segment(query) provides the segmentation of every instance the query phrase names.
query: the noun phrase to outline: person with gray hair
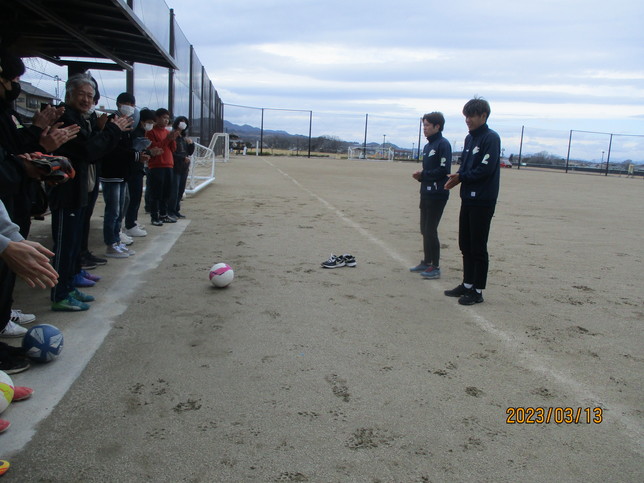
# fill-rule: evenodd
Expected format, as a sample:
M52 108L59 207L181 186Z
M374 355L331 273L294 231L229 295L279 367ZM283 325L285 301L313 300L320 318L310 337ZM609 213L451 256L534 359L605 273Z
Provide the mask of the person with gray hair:
M74 276L80 272L80 248L85 219L84 212L87 207L90 193L96 180L89 176L90 168L118 145L122 131L129 129L132 120L125 117L116 117L105 124L102 130L98 128L96 118L90 116L94 101L96 86L92 78L87 74L77 74L70 77L66 84L65 111L60 120L66 126L75 124L81 127L77 137L59 148L55 153L67 157L71 162L76 172L74 179L49 189L49 199L52 217L53 250L55 254L53 265L59 276L59 281L51 291L52 311L82 311L91 308L87 303L93 301L93 297L82 292L74 286Z

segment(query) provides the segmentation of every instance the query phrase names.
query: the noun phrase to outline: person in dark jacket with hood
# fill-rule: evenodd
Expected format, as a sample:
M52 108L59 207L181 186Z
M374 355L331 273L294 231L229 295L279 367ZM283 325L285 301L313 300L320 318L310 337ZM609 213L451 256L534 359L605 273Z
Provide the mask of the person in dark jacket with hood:
M459 218L459 245L463 258L463 283L451 290L444 291L446 296L459 297L458 304L469 305L483 302L482 290L486 288L489 260L487 244L492 218L494 214L499 191L500 177L500 163L501 143L499 135L488 127L487 123L491 110L488 102L481 98L474 98L467 102L462 110L469 132L465 139L461 165L457 173L450 176L444 188L450 189L460 184L461 208Z
M437 229L450 193L444 187L450 173L452 152L450 142L442 136L445 120L443 114L438 111L423 115L423 131L428 141L423 150L423 169L415 172L412 177L421 183L420 190L420 230L423 237L423 245L424 257L418 266L410 268L410 272L419 272L424 279L440 279L440 243Z

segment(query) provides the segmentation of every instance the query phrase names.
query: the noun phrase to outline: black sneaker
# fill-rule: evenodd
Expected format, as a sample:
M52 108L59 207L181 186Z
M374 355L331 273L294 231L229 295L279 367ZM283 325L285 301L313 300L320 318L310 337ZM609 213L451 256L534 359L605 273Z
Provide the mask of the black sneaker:
M94 256L91 252L86 252L82 257L85 261L90 263L91 264L100 265L104 265L108 264L106 259Z
M468 290L463 284L460 284L460 285L451 290L448 290L444 291L444 295L451 297L460 297L464 295L468 292L469 288Z
M357 263L355 258L353 255L349 254L343 254L340 258L345 262L345 266L350 267L356 267Z
M0 361L0 370L4 371L5 373L10 375L19 373L25 371L29 369L30 365L29 361L25 358L6 355Z
M458 303L462 305L473 305L478 303L482 303L484 300L482 294L473 289L467 289L467 293L463 295L459 298Z
M156 226L163 226L164 222L159 219L152 219L151 221L151 225Z
M161 217L161 221L164 223L176 223L177 221L177 219L170 215L166 215Z
M330 258L320 264L324 268L331 269L336 268L343 267L347 264L342 256L336 256L332 254L331 254Z
M85 256L81 256L80 265L81 263L81 269L84 270L91 270L96 269L98 265L96 263L88 261Z

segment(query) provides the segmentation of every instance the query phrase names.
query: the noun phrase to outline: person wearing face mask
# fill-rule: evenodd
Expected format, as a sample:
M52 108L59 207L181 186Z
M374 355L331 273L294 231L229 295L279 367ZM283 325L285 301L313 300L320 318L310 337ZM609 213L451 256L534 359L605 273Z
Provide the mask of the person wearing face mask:
M173 129L179 131L180 133L176 140L176 150L173 154L174 165L171 192L168 207L168 214L176 218L184 218L185 216L180 212L181 200L184 194L190 167L190 156L194 153L195 147L194 143L187 135L189 124L188 119L184 116L178 116L173 123Z
M102 184L105 206L103 228L103 236L106 247L105 256L111 258L127 258L135 254L134 250L127 248L126 243L130 244L134 241L128 235L121 236L121 226L125 211L125 203L127 184L133 165L145 162L149 157L133 148L133 135L131 131L122 131L117 147L106 156L101 163L99 180ZM119 117L131 119L135 111L135 98L131 93L123 92L116 98L118 113L109 117Z
M30 230L32 197L35 189L42 189L39 184L42 173L32 164L30 153L41 152L50 152L74 137L78 131L76 126L63 129L55 122L65 109L48 106L34 116L31 126L26 127L13 108L13 103L20 93L19 77L25 73L25 67L21 58L3 47L0 51L0 201L6 208L7 216L18 226L21 238L27 238ZM4 260L0 260L0 337L21 337L28 331L19 324L31 323L36 319L35 315L23 313L12 308L13 298L16 276ZM0 364L4 356L0 355Z
M138 214L143 194L143 180L146 168L146 158L142 157L139 162L135 162L131 167L130 175L127 181L129 196L129 201L126 206L125 211L125 228L124 233L130 237L142 237L147 235L147 232L142 225L137 224ZM146 132L150 131L154 126L155 117L154 112L148 109L142 109L139 114L140 118L140 122L132 132L133 149L140 152L149 158L150 154L148 147L152 144L150 140L146 138Z

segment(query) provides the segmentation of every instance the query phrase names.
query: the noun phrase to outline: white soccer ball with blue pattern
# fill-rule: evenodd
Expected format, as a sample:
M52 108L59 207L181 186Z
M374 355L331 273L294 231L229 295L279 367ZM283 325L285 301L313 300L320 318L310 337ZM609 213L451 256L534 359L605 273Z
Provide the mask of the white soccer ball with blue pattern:
M39 362L49 362L56 358L62 351L64 339L61 331L53 325L45 324L40 324L30 328L24 336L22 345L28 357L33 360Z

